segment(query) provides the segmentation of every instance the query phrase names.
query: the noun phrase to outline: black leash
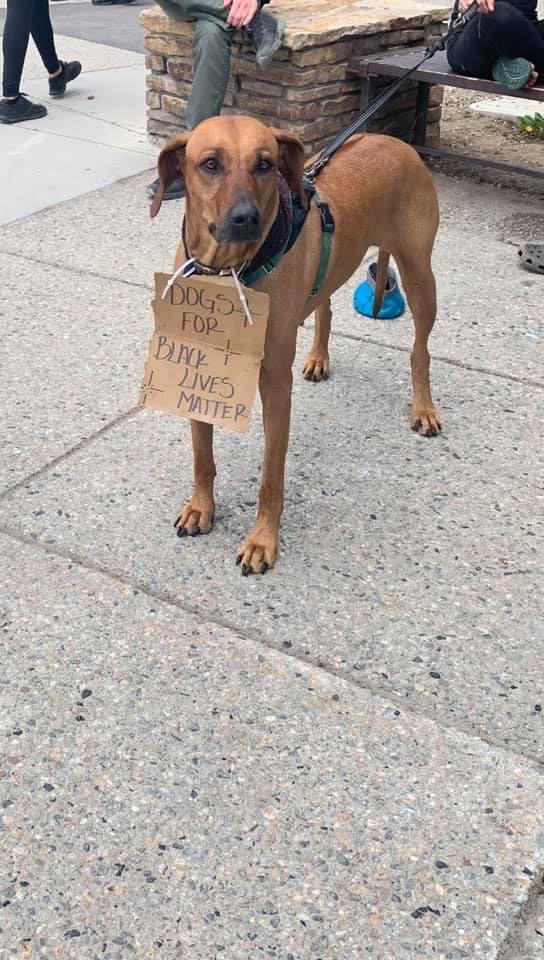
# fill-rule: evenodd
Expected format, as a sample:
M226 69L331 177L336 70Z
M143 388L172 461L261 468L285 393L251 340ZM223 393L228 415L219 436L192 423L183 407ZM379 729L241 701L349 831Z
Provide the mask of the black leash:
M342 145L368 122L368 121L424 63L440 51L444 50L452 35L462 29L465 25L478 11L478 3L474 0L463 14L455 18L444 35L440 37L428 47L423 58L402 76L398 78L385 88L372 104L371 104L323 150L311 166L305 172L305 179L313 184L318 174Z

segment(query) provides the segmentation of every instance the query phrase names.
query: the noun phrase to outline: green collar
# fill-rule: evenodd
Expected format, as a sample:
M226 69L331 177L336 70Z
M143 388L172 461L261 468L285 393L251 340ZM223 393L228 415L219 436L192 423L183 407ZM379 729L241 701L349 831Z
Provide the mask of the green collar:
M287 246L287 242L276 254L259 266L242 273L241 278L243 282L246 286L250 286L261 279L273 272L282 260L286 252Z

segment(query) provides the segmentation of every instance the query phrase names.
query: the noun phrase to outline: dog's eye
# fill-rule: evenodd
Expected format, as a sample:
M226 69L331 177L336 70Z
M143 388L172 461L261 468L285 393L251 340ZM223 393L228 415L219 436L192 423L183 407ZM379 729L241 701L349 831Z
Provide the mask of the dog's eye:
M219 172L220 168L220 164L217 158L213 157L209 157L200 164L201 168L207 172L211 173L215 173Z
M258 162L256 167L256 171L260 173L266 173L272 170L274 165L273 165L272 161L265 158L261 158Z

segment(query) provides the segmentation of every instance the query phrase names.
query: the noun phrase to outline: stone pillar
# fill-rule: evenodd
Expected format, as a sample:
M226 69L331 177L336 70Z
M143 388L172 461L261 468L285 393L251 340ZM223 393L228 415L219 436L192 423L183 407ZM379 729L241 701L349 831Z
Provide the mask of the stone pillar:
M422 46L431 34L440 32L441 23L447 12L442 8L434 11L429 1L430 13L386 20L375 11L376 22L331 30L331 14L321 30L314 28L312 34L288 28L283 45L271 65L264 70L258 68L251 50L246 47L241 35L237 34L233 49L230 78L223 113L247 113L270 125L290 130L302 140L309 155L319 150L356 117L360 110L361 80L347 71L349 57L386 50L390 47ZM140 21L146 30L148 131L152 135L167 137L185 129L185 111L191 83L191 25L169 19L158 6L141 12ZM398 94L373 120L372 129L408 137L414 121L415 88L412 84ZM434 88L431 94L431 108L429 112L429 142L438 139L441 108L442 88ZM312 0L304 0L303 6L311 12ZM275 0L274 9L282 9L282 0ZM366 21L371 14L365 3Z

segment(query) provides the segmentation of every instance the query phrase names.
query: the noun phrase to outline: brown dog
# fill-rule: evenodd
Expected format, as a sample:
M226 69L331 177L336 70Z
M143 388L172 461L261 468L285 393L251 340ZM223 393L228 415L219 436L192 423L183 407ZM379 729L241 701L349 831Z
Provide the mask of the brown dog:
M395 257L415 323L415 340L411 357L413 389L412 427L428 437L440 431L440 419L430 394L428 340L436 314L435 283L431 267L431 254L438 223L437 199L431 178L415 151L399 140L377 135L358 135L343 146L319 175L317 187L333 214L336 225L328 269L319 294L309 298L320 260L322 233L319 213L313 202L300 236L274 272L254 286L270 295L270 313L259 383L263 409L265 448L256 524L237 555L244 574L266 571L276 560L284 494L284 469L289 432L293 366L298 328L307 316L316 311L315 339L303 369L306 379L327 379L329 370L328 344L331 319L330 296L355 273L370 245L380 247L376 308L381 304L389 255ZM212 268L238 267L255 256L275 220L278 209L278 170L293 191L303 197L304 149L298 138L246 117L217 117L203 122L194 131L177 136L165 145L157 162L161 186L151 206L151 216L157 215L165 188L182 172L186 183L186 245L191 257ZM214 488L213 426L193 420L194 490L176 522L179 535L211 532L214 515ZM188 258L183 242L176 253L176 268Z

